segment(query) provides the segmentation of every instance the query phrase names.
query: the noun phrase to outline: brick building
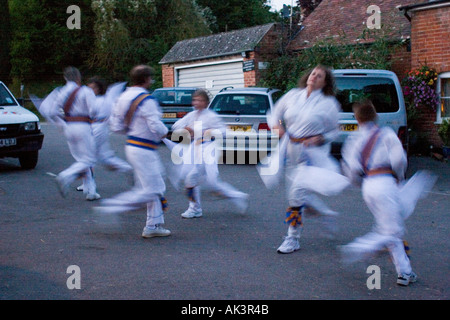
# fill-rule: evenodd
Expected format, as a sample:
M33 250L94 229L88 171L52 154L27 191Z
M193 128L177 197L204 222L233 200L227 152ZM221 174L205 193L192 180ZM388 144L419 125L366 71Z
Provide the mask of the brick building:
M437 133L437 129L443 118L450 118L450 7L450 1L429 1L405 6L399 8L410 22L411 26L411 69L419 68L423 63L436 69L438 76L437 88L440 98L439 105L434 112L429 108L421 108L422 115L418 124L420 130L427 133L429 142L439 147L443 145Z
M274 23L269 24L185 40L177 42L161 60L163 83L163 87L200 87L208 89L213 95L226 86L241 87L256 86L261 77L261 72L265 67L268 58L276 54L279 47L281 31L280 26Z
M304 49L311 47L319 41L332 39L334 43L353 44L368 44L373 43L374 39L369 37L362 38L365 29L371 29L373 33L377 33L385 36L393 40L403 40L404 45L398 49L392 59L393 63L392 68L399 78L402 79L410 69L411 57L409 42L411 28L409 22L397 8L401 5L408 5L418 0L355 0L351 1L329 0L322 0L318 7L304 20L302 30L291 43L288 49L294 52L300 53Z
M417 127L426 138L427 143L440 147L442 143L437 133L437 129L443 118L450 118L450 44L448 40L450 36L450 1L402 0L357 0L351 1L329 0L323 0L320 4L303 22L303 28L289 46L290 51L299 53L303 50L312 46L320 40L333 39L338 43L342 40L349 44L365 43L370 44L374 40L369 38L364 40L360 39L364 29L369 28L369 23L374 23L373 19L379 18L380 30L388 31L387 36L394 40L403 40L404 45L399 48L392 57L392 69L401 81L406 76L407 72L424 64L436 69L439 75L438 88L440 95L440 105L436 110L421 108L422 116L417 122Z

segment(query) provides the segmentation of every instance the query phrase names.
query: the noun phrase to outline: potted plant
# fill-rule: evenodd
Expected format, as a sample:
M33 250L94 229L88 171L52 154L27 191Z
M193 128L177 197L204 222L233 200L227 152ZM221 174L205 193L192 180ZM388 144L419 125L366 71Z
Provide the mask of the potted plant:
M441 124L438 129L438 133L443 142L443 153L444 157L449 158L450 158L450 121L447 119L443 119Z

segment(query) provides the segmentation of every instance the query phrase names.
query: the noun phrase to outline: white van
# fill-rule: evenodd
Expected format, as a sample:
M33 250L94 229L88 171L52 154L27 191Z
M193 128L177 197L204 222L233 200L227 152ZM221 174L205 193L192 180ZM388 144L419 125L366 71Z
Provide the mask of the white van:
M42 147L44 136L40 129L39 119L35 114L21 106L16 99L3 82L0 81L0 158L10 157L19 159L20 164L23 169L32 169L36 167L38 160L38 152Z
M408 142L407 119L406 109L402 89L399 80L395 73L385 70L355 69L338 69L333 71L336 83L336 97L340 103L342 108L339 117L339 121L341 133L338 139L333 143L332 152L335 155L339 155L342 144L348 136L358 129L358 125L352 110L352 104L364 98L370 99L373 103L376 109L378 116L378 126L389 126L395 131L402 142L406 151L408 151Z

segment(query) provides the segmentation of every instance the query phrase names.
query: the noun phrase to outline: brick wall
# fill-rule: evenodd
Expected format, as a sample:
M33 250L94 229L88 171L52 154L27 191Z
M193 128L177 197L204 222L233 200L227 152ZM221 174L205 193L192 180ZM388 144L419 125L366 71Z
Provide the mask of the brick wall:
M175 86L174 67L173 65L162 65L162 77L163 87L173 87Z
M426 62L429 65L436 68L438 73L450 71L450 44L449 40L450 36L450 6L439 8L414 12L412 16L411 27L412 68L415 68Z
M419 67L424 63L436 69L438 73L446 72L450 71L450 5L445 7L416 11L411 14L411 69ZM419 128L428 134L428 140L434 145L439 147L443 144L437 133L436 112L424 108L422 109L424 116L420 119Z
M402 80L407 74L411 69L411 53L409 49L408 51L408 45L405 44L397 49L396 50L392 55L392 71L397 75L399 80L402 81Z
M258 75L259 77L258 63L259 62L255 60L255 69L251 71L247 71L243 73L244 75L244 87L247 87L256 86L257 80ZM248 57L244 58L244 61L250 60L254 60L255 58L255 52L253 51L248 54Z

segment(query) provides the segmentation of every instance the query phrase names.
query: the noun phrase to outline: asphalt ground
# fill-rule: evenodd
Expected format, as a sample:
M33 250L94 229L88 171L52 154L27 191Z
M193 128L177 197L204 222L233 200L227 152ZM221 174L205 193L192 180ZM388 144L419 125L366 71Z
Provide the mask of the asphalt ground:
M178 315L189 305L219 304L244 301L256 304L309 300L449 300L449 246L450 164L427 157L410 157L409 175L420 169L428 169L439 175L439 179L427 198L419 202L414 213L407 221L407 239L411 247L411 263L419 278L417 282L406 287L397 286L394 267L387 254L383 253L369 261L348 266L341 263L337 247L369 231L373 220L362 200L359 188L351 187L336 197L323 198L332 208L341 213L338 222L339 232L333 240L324 235L320 217L306 214L300 250L288 255L277 254L276 250L283 240L287 227L284 222L286 203L284 186L269 191L264 187L254 165L219 165L221 178L250 195L251 200L248 211L243 214L237 213L231 202L203 192L203 217L189 220L180 218L180 214L187 208L187 199L183 191L175 190L167 180L167 197L169 204L165 227L171 230L172 236L164 238L142 239L141 233L145 223L145 210L120 214L114 223L93 213L92 208L96 203L85 200L81 192L75 191L75 183L66 199L60 197L51 175L60 172L73 162L62 133L51 125L43 124L45 138L38 165L33 171L20 170L17 159L0 159L0 300L153 300L152 307L157 306L159 301L177 301L173 310L166 304L162 305ZM131 187L127 177L98 167L95 172L98 191L105 199ZM371 275L367 268L372 265L379 267L381 280L379 289L369 289L368 282ZM112 134L111 143L118 156L124 158L123 148L125 137ZM164 146L159 151L164 164L170 163L170 153ZM75 274L79 274L79 281L72 281ZM72 266L76 266L79 273L73 272ZM79 283L80 288L68 288Z

